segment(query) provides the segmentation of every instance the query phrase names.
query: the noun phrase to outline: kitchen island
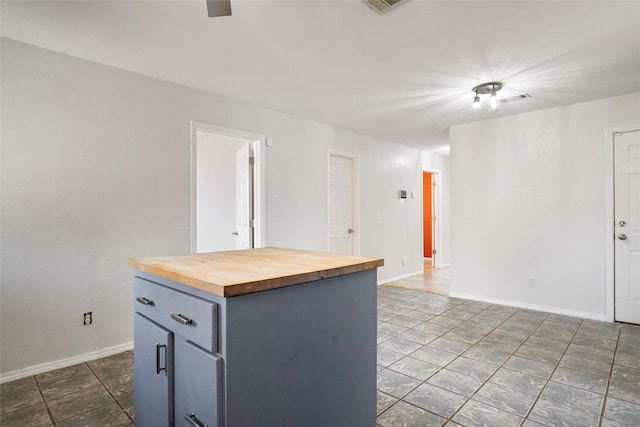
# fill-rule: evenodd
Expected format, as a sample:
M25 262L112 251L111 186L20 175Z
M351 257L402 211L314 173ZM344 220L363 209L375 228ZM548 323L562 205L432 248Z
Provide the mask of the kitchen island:
M167 257L131 259L128 264L134 268L134 352L136 423L138 427L180 426L271 427L287 426L322 427L374 427L376 416L376 269L384 264L382 259L357 257L278 248L257 249Z

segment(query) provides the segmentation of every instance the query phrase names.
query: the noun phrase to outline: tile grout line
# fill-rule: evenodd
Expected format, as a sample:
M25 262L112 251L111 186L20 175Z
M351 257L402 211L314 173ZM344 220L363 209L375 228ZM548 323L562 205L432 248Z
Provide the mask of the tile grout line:
M614 367L618 348L622 332L622 326L618 331L617 337L612 360L609 372L607 383L605 389L602 405L600 413L598 426L600 427L604 421L605 410L607 401Z
M88 363L87 365L89 369L98 380L103 387L109 395L115 402L120 409L131 422L131 423L135 423L135 422L125 409L121 403L114 395L105 384L102 380ZM111 404L111 402L104 405L99 406L98 408L105 406Z
M57 427L57 423L54 418L48 403L48 400L45 398L44 393L36 377L36 375L35 374L32 378L40 395L48 415L53 427Z

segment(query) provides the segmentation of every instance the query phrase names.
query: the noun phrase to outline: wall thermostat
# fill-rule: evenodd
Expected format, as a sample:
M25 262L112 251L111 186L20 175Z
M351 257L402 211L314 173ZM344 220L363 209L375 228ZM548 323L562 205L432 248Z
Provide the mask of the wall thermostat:
M400 190L399 189L398 194L399 199L407 199L407 190Z

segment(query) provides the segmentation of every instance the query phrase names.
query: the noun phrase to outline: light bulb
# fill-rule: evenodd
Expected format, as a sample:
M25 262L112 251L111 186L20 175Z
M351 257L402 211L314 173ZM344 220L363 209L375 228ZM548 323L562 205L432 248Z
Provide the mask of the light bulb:
M476 93L476 96L474 98L471 111L473 112L477 112L481 110L481 105L479 96Z
M492 87L492 89L488 102L488 111L491 112L497 112L499 109L499 102L496 95L495 87Z

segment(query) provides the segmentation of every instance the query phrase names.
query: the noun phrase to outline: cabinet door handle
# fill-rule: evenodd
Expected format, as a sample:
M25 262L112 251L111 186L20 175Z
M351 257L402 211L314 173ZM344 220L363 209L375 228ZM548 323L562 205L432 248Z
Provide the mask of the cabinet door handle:
M180 314L171 314L171 318L179 323L183 324L184 325L189 325L193 323L192 319L185 317Z
M144 305L149 305L153 306L154 304L154 302L153 301L148 299L144 297L137 297L136 300L140 303Z
M203 423L197 419L194 413L190 413L192 414L185 414L185 419L194 427L208 427L208 425L204 423Z
M156 343L156 372L158 375L162 371L166 371L167 366L166 365L166 345L162 345L158 343ZM161 358L160 357L160 349L161 349L164 348L165 350L165 365L162 367L160 367Z

